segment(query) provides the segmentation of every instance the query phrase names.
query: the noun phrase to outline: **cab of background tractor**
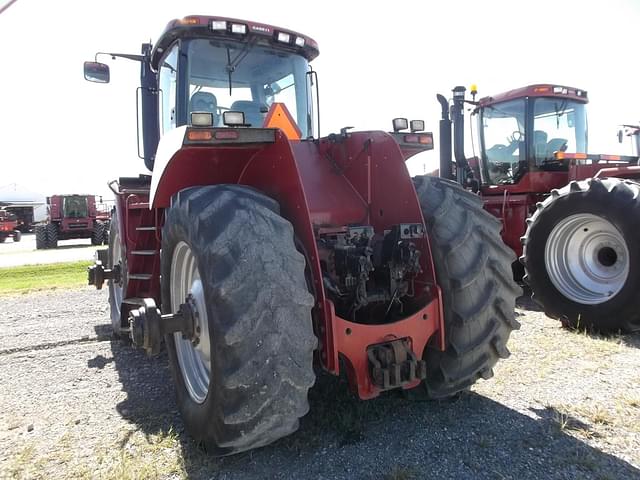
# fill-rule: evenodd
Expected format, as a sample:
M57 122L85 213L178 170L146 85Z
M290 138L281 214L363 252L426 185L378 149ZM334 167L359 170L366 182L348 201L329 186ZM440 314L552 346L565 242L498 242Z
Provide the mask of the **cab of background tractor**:
M493 97L487 97L480 99L474 112L477 116L480 162L478 171L483 184L490 185L513 184L518 183L527 172L536 172L568 170L568 165L557 158L557 152L587 153L587 117L586 113L587 95L586 91L560 86L537 85L515 90Z
M62 199L62 217L67 218L84 218L89 217L89 196L83 195L66 195L61 197Z
M569 171L568 163L562 161L565 154L583 156L587 151L587 126L586 105L588 101L586 91L569 87L548 85L532 85L475 101L477 87L471 87L472 100L465 100L466 87L456 87L453 91L453 103L451 107L451 120L449 120L449 105L444 96L438 95L443 111L443 119L441 123L441 161L440 170L445 177L457 176L458 181L477 190L481 185L485 187L515 185L526 179L527 187L545 172L556 171ZM465 156L464 141L464 116L465 104L473 104L472 116L476 117L477 131L472 127L475 119L471 118L473 157L469 159ZM454 129L455 176L451 160L450 130L452 120ZM475 152L476 138L478 142L479 152Z

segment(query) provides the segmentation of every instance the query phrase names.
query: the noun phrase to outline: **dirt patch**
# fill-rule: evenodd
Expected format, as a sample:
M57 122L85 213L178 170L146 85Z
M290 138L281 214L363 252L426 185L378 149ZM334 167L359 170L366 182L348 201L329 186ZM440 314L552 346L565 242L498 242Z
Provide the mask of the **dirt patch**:
M176 406L165 354L153 359L110 338L106 293L87 288L0 298L0 384L0 478L87 478L126 479L153 478L286 479L290 478L365 479L476 478L486 479L559 478L640 478L640 336L599 337L567 332L523 300L518 311L522 329L514 334L509 346L513 357L498 364L493 380L480 382L470 392L448 402L413 403L395 391L367 403L354 400L342 380L322 375L310 395L311 409L297 433L270 446L233 457L216 460L205 453L185 434Z

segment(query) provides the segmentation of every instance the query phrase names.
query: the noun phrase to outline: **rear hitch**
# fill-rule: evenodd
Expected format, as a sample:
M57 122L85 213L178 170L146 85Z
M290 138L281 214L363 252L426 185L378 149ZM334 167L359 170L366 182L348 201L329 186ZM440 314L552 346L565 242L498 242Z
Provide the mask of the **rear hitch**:
M161 314L153 299L145 298L141 307L130 311L129 316L130 335L134 346L143 348L149 356L156 355L160 352L162 340L165 335L182 331L183 338L188 339L196 346L199 342L200 329L198 325L198 316L193 297L190 293L185 302L181 304L177 313L169 314Z
M120 265L114 265L111 269L105 268L107 261L107 249L102 250L96 250L96 256L97 258L94 265L87 268L88 276L88 285L94 285L100 291L106 280L111 280L118 284L121 279L121 269Z
M423 360L418 360L411 347L409 339L403 338L371 346L367 350L368 357L371 369L371 374L374 385L383 390L387 390L404 386L418 379L422 380L426 378L426 362Z

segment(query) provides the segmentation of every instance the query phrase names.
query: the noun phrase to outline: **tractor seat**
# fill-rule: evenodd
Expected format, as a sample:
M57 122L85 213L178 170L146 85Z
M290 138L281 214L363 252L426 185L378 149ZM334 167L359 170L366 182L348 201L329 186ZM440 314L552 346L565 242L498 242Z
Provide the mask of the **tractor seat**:
M218 117L217 112L217 100L214 94L208 92L204 92L200 91L202 92L197 92L192 95L190 100L189 111L192 112L207 112L213 114L213 125L216 125Z
M230 108L231 111L243 111L245 118L245 123L257 128L262 128L268 107L266 105L259 102L243 100L233 102Z
M565 151L568 145L567 144L568 140L563 138L553 138L548 141L546 149L548 158L553 158L555 152L560 151Z
M536 159L536 163L546 160L547 144L547 140L548 136L546 132L538 130L535 130L533 136L535 157Z

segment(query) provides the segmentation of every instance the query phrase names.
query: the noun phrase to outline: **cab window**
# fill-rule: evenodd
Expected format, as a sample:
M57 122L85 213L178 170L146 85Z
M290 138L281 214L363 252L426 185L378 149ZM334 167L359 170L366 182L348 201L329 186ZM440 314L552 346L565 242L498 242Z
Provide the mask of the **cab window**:
M519 168L520 162L524 160L525 132L525 99L519 99L485 107L482 116L482 131L484 150L485 176L488 184L498 184L513 183L515 175Z
M163 134L176 127L176 94L178 47L177 43L170 50L168 55L164 58L159 74L160 103L161 129L161 133Z

